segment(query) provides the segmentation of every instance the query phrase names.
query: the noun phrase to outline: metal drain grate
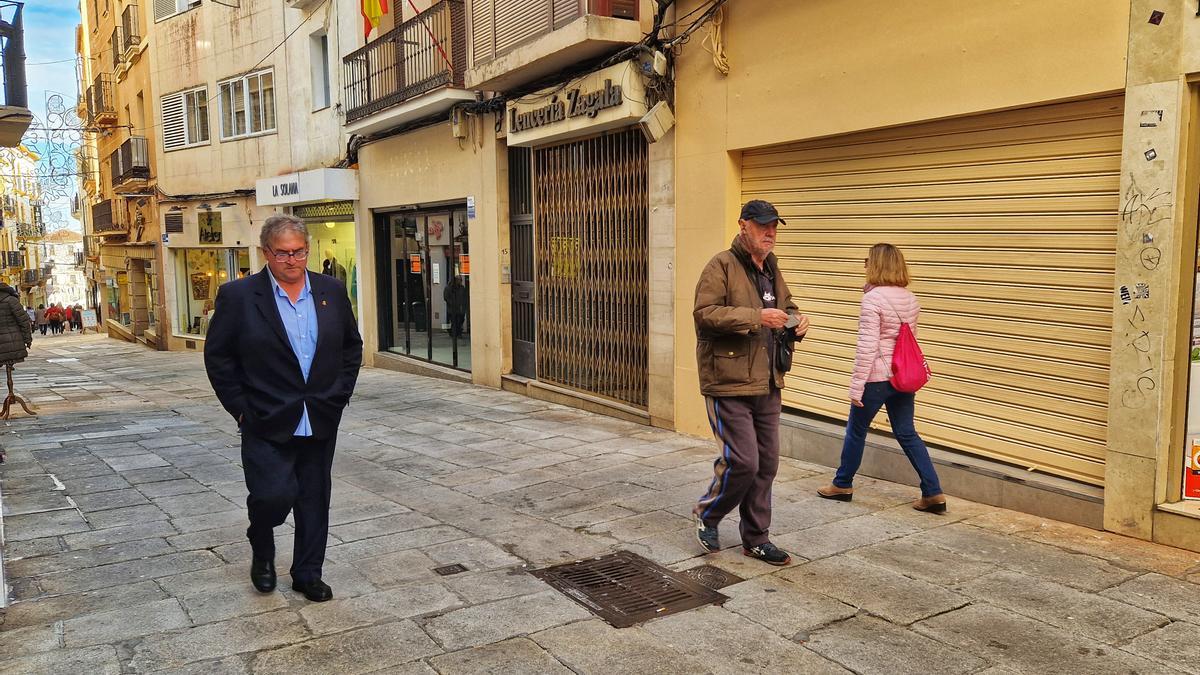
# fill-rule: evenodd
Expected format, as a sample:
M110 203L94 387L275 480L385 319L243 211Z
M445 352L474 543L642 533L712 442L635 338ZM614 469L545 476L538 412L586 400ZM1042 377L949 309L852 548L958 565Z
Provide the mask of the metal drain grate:
M535 576L571 598L616 628L628 627L654 618L684 611L710 604L721 604L729 598L679 573L670 570L631 552L621 551L606 556L559 565L530 572Z
M446 576L457 574L467 571L467 568L461 564L454 564L433 568L433 571L439 575Z
M713 565L703 565L682 571L682 574L702 585L711 589L716 590L744 581L744 579Z

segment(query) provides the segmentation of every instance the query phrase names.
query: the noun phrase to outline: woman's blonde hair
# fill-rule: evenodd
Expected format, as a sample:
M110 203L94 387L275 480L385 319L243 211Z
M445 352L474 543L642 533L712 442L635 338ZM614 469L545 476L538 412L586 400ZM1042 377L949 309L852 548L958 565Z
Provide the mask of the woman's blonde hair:
M910 279L904 256L898 248L890 244L882 243L871 246L866 263L866 278L868 283L874 286L889 286L908 287Z

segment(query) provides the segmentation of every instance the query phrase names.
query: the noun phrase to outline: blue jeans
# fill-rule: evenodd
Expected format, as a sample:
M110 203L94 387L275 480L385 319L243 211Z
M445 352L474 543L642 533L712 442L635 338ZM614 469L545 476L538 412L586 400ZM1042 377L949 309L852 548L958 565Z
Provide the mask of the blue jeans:
M863 407L851 406L839 467L833 480L834 486L851 489L854 477L861 464L866 438L871 422L881 407L886 405L888 417L894 435L920 478L920 487L923 498L942 493L938 478L926 446L916 431L914 424L914 408L915 394L897 392L888 381L867 383L862 398Z

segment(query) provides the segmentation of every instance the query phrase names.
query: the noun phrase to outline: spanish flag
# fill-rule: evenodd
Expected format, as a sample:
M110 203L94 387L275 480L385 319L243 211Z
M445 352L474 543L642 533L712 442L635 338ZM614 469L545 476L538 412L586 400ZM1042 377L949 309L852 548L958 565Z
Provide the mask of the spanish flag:
M364 36L368 37L372 30L378 27L381 17L388 12L388 7L387 0L361 0L361 13L364 19Z

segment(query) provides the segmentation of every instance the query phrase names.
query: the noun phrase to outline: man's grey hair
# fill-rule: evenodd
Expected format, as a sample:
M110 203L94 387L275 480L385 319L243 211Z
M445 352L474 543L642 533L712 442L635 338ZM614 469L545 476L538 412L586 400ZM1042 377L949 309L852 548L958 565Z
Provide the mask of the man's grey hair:
M307 245L309 241L309 234L304 221L297 217L289 214L276 213L268 217L263 224L260 236L260 244L265 249L272 249L274 241L281 235L288 232L292 232L303 236Z

